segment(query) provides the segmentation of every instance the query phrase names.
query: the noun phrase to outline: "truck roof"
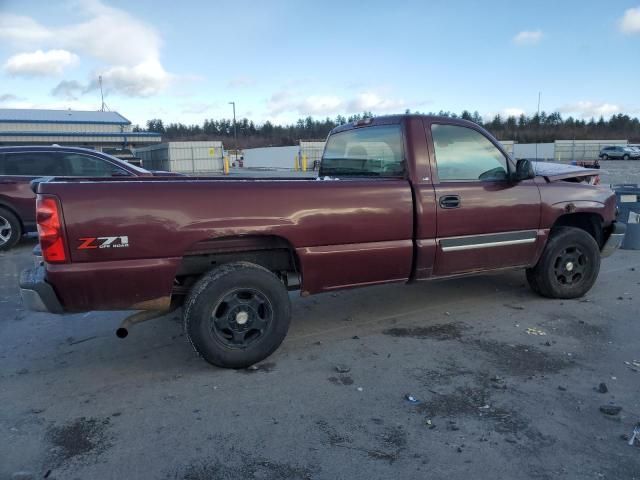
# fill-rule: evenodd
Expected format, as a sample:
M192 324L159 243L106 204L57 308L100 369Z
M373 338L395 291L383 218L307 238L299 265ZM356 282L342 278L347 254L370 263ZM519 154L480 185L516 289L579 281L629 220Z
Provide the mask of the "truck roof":
M338 126L331 130L330 134L346 131L351 129L377 125L387 125L400 124L405 120L411 118L420 118L429 120L434 122L441 121L456 125L477 127L479 126L474 122L458 118L433 115L415 114L399 114L397 115L387 115L358 120L354 122L351 122Z

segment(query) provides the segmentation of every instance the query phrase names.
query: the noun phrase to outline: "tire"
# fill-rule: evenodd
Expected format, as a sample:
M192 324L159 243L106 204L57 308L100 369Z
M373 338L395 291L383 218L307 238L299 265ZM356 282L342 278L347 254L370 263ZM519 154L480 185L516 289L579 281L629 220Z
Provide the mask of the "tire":
M288 292L282 282L270 271L260 266L246 262L237 262L222 265L205 274L192 288L186 300L183 313L185 333L196 352L208 362L219 367L239 369L248 367L268 357L278 348L286 336L290 322L291 310Z
M535 273L534 272L534 268L527 268L525 272L527 281L532 291L538 294L538 295L542 295L541 292L540 287L538 284Z
M582 229L571 227L560 227L553 230L541 257L536 266L527 270L526 275L530 286L533 291L545 297L567 299L581 297L590 290L597 278L600 267L600 251L597 243L591 235Z
M608 160L608 158L609 158L607 154L604 154L601 156L602 160Z
M629 160L630 158L631 157L627 154L623 155L622 159L625 160Z
M22 235L22 228L19 219L10 211L0 207L0 250L7 250L15 246L19 241Z

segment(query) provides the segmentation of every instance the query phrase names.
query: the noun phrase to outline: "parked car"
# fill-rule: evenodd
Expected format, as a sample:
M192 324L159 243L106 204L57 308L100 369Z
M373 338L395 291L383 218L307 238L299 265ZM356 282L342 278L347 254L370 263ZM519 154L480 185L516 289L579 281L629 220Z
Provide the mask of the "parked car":
M57 313L116 309L147 310L126 319L116 333L126 337L128 327L182 305L185 333L196 351L208 362L222 367L243 368L262 360L276 350L288 331L291 313L288 290L300 289L303 296L353 287L444 278L510 269L524 269L531 289L548 298L573 298L582 296L595 284L602 256L610 255L621 243L626 226L616 222L616 200L612 189L574 181L579 177L597 175L599 171L559 164L538 165L536 172L528 160L513 161L496 139L476 124L459 119L404 114L363 120L334 128L327 139L318 179L270 179L144 178L134 182L118 178L46 180L38 184L37 218L44 264L22 272L20 284L24 305L30 309Z
M36 231L35 195L29 186L32 180L43 176L62 177L138 177L170 174L166 172L151 172L100 152L82 148L51 146L17 146L15 147L0 147L0 250L9 249L17 243L23 234Z
M622 146L609 146L603 147L600 151L599 158L604 160L611 159L622 159L627 160L632 159L636 159L640 158L640 151L634 147Z

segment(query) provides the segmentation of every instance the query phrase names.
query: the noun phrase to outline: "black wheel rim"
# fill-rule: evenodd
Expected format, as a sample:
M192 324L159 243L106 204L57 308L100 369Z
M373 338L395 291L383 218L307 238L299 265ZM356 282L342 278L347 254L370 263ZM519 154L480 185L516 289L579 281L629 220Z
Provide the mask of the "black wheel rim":
M7 219L1 216L0 217L0 246L1 246L8 242L11 237L12 233L12 229L11 225Z
M554 272L557 282L563 285L570 286L574 286L582 282L586 275L590 265L587 257L580 247L576 246L571 246L564 249L556 258L554 264Z
M273 309L269 300L262 292L252 289L236 289L223 296L221 300L214 307L211 314L211 330L216 339L228 348L245 348L253 344L265 335L273 320Z

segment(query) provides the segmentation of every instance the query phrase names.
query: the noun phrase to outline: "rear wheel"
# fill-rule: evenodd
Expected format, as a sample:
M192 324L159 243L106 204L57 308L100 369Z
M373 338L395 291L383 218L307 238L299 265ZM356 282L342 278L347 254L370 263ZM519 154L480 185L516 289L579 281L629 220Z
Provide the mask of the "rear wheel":
M582 296L590 290L597 278L600 266L600 251L597 243L591 235L582 229L571 227L560 227L554 230L537 265L527 271L527 279L532 290L543 296L553 298L574 298Z
M609 158L607 154L604 154L600 157L604 160L608 160L608 158Z
M260 266L244 262L238 262L223 265L206 274L193 286L184 306L184 324L186 334L194 348L207 362L220 367L231 368L246 368L264 359L276 350L286 336L290 321L290 302L287 290L280 280L270 271Z
M22 230L20 222L16 216L10 211L0 207L0 250L8 250L18 243L22 235Z

